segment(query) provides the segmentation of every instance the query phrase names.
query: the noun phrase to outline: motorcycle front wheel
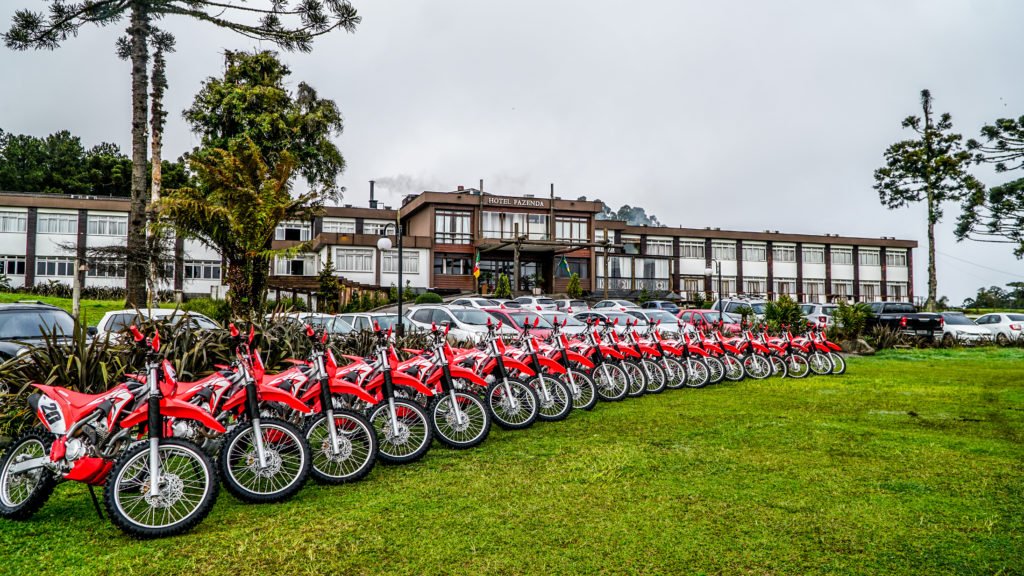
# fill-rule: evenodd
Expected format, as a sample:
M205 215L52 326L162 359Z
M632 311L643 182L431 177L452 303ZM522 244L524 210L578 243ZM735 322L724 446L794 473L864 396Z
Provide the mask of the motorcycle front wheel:
M370 415L369 420L377 435L378 443L378 456L382 461L392 464L403 464L413 462L423 457L429 449L432 439L432 430L427 415L420 405L410 400L394 398L396 422L392 421L390 408L386 401L376 405Z
M252 422L244 420L225 436L218 463L225 487L235 497L248 503L272 503L286 500L298 492L308 479L310 468L310 448L301 432L295 426L280 420L268 418L260 420L259 430L264 448L265 465L261 467Z
M45 468L37 468L20 472L11 472L12 466L21 462L47 456L54 439L52 434L39 428L30 430L14 440L6 449L0 459L0 517L12 520L23 520L29 518L43 506L53 491L57 481L52 472Z
M378 450L378 446L376 434L367 420L360 414L345 410L334 409L333 413L339 446L337 452L332 445L326 414L320 414L312 418L305 427L304 434L311 451L311 474L315 481L326 484L340 484L360 480L370 473L375 464Z

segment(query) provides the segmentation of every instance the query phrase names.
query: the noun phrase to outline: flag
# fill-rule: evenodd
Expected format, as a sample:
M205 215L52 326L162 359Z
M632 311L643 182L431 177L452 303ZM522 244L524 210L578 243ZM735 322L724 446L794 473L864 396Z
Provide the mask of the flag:
M472 274L474 278L478 279L480 275L480 255L477 251L473 269Z
M571 276L572 272L569 266L569 264L565 256L563 254L561 261L561 265L565 268L567 275Z

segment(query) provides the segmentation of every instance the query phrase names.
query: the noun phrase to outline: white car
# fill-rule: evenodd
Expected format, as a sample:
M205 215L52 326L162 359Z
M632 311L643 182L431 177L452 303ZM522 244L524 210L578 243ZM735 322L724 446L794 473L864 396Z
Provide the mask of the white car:
M591 307L591 310L598 311L611 311L624 312L633 309L639 309L639 306L627 300L602 300Z
M302 325L310 325L316 328L322 328L326 329L328 333L338 335L347 334L352 331L352 326L342 319L335 315L321 313L303 312L292 312L294 313L276 314L267 314L266 320L278 319L282 319Z
M577 313L574 316L585 323L587 320L596 318L600 320L602 327L606 321L615 322L614 328L615 332L621 335L626 331L626 326L627 322L632 323L639 322L637 328L641 330L646 329L646 321L643 320L626 313L609 309L607 310L594 310Z
M524 309L540 311L543 310L556 310L557 306L554 300L548 297L539 296L525 296L514 299L514 301L520 304Z
M465 306L421 305L414 308L408 312L407 317L411 322L420 328L428 330L435 325L439 327L447 324L449 328L449 337L456 340L481 341L487 333L489 319L492 324L497 323L490 314L477 308ZM507 326L503 326L498 334L513 336L518 333L515 329Z
M552 324L566 322L565 326L561 327L561 332L568 336L577 335L586 332L586 325L582 321L567 313L559 311L542 311L537 313Z
M941 314L944 320L943 327L943 332L941 336L943 343L950 344L954 342L959 342L965 344L974 344L991 342L993 337L991 332L987 328L978 325L972 320L966 317L963 313L946 312Z
M141 319L169 319L174 325L186 318L192 323L193 328L201 330L213 330L222 328L217 322L200 313L186 311L174 308L159 308L155 309L129 309L107 312L101 319L97 326L96 338L119 333L134 325L138 326Z
M827 328L832 327L835 323L833 315L838 306L834 304L809 303L800 305L801 311L804 315L809 325L819 326L823 325Z
M976 320L977 325L982 326L990 332L997 343L1003 345L1020 340L1024 326L1024 314L1010 313L993 313L984 315Z
M565 312L570 314L578 312L590 310L591 309L589 305L585 300L579 299L556 299L555 302L558 311Z
M464 298L459 298L449 302L450 305L459 306L467 306L477 308L497 308L501 307L501 303L495 300L482 297L468 297Z
M397 314L391 313L345 313L337 316L342 320L349 324L354 331L373 330L375 322L383 330L385 331L394 327L397 319ZM421 329L405 317L402 323L406 332L409 333Z
M644 325L656 324L656 330L663 336L675 336L681 333L680 320L666 310L654 309L638 309L636 310L628 310L626 313L643 321Z

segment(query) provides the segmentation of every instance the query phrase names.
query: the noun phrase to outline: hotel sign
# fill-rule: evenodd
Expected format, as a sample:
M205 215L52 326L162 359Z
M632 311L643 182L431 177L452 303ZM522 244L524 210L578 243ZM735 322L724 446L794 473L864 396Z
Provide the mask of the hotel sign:
M548 208L548 200L532 198L519 198L491 196L484 196L485 204L489 206L502 206L524 208Z

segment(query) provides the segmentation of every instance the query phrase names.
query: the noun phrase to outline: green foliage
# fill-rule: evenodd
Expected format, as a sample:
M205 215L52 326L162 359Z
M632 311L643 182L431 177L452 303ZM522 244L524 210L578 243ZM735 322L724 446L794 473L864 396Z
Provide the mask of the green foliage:
M977 294L964 300L963 307L969 309L1024 309L1024 282L1009 282L1006 289L996 286L978 288Z
M850 304L841 299L837 307L833 313L833 318L838 327L841 338L848 340L852 340L861 337L864 332L868 319L871 315L871 310L868 304L861 302Z
M433 292L428 292L423 293L416 297L415 302L416 305L425 304L439 304L444 302L441 296Z
M800 305L788 295L784 294L774 301L769 301L765 303L764 322L770 331L776 332L782 330L784 326L793 329L802 329L806 324L806 318L801 310Z
M651 226L663 226L656 216L652 214L648 215L643 207L632 207L628 204L620 207L617 211L613 211L608 205L602 203L602 211L594 217L599 220L621 220L626 221L629 225L638 226L644 225Z
M968 148L976 153L975 158L976 162L993 163L997 172L1004 172L1019 169L1024 169L1024 115L1016 119L1010 118L1002 118L989 125L985 125L981 130L981 141L972 139L967 142Z
M317 295L318 304L320 312L333 314L338 312L339 306L339 299L338 294L341 286L339 281L335 274L335 270L332 257L328 250L327 260L322 267L318 277L319 289Z
M11 282L8 276L0 270L0 292L9 292L13 290Z
M879 325L875 325L865 337L866 341L877 350L893 349L902 346L909 346L914 343L910 337L902 333L897 329L889 326Z
M512 298L512 292L509 277L505 274L499 274L493 296L495 298L502 298L507 299Z
M637 296L636 300L638 304L642 304L646 302L651 299L650 294L646 287L643 287Z
M221 299L201 298L194 298L182 303L181 309L202 314L224 325L230 322L231 314L231 309L229 303L225 300Z
M1014 255L1019 259L1024 258L1024 177L992 188L987 191L979 188L973 191L965 197L961 207L962 211L957 223L955 234L958 240L969 239L990 242L1011 244Z
M577 299L583 297L583 292L580 281L579 274L574 272L570 276L567 287L567 295L571 298Z
M705 298L704 294L699 292L692 295L693 305L695 309L706 309L710 305L711 301Z

